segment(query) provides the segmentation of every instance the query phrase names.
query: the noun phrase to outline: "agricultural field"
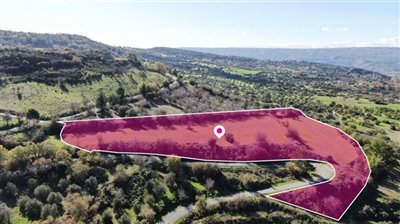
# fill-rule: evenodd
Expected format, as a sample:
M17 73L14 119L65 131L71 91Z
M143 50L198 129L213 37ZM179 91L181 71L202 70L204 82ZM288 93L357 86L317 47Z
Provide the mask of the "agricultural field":
M361 107L364 108L386 108L396 110L400 110L400 103L377 104L377 103L372 102L367 99L357 99L349 97L338 96L334 97L324 96L316 96L315 99L325 104L329 104L329 103L333 102L344 105Z
M232 74L243 75L252 75L262 72L259 70L254 70L241 68L233 67L228 67L230 68L225 68L224 71Z

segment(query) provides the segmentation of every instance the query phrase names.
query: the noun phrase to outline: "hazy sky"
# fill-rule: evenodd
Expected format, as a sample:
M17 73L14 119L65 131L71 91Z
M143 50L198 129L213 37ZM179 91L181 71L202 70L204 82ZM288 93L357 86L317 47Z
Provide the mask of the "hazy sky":
M178 1L128 1L23 1L0 1L0 29L19 31L80 34L105 43L113 45L140 47L166 46L171 47L336 47L359 46L400 46L400 1L379 1L374 2L346 1L335 2L307 1L300 2L290 1L271 1L267 2L243 1L239 2L225 1L204 1L200 0L183 3Z

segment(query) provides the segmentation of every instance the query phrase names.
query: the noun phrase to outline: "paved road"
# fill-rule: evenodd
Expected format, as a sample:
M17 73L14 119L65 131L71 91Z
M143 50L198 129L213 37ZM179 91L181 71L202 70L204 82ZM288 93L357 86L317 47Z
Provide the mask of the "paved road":
M321 163L311 163L316 169L316 176L315 176L308 180L306 179L299 181L292 182L274 187L269 188L261 190L254 192L242 192L226 196L208 199L206 204L211 205L216 204L220 202L233 200L238 197L247 197L259 195L268 195L274 193L311 185L317 183L330 179L334 176L334 171L329 165ZM191 204L186 207L182 206L178 206L175 210L165 215L160 223L165 224L170 224L174 223L183 216L187 215L191 211L196 208L195 204ZM245 163L232 163L237 166Z

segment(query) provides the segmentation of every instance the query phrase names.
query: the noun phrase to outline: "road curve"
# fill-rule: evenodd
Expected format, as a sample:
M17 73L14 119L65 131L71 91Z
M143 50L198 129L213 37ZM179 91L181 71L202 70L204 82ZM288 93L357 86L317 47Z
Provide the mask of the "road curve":
M243 196L247 197L263 195L266 196L275 193L308 186L322 182L330 179L335 175L334 171L331 166L321 163L311 163L315 168L315 175L310 179L304 179L297 181L261 190L254 192L248 192L248 191L236 193L235 194L208 199L206 204L210 205L225 201L230 201L234 199L239 196L243 197ZM174 210L162 217L160 224L172 224L179 220L182 217L188 214L193 210L197 208L194 203L187 206L179 206ZM246 165L244 164L235 164L238 165ZM254 168L254 164L250 166Z

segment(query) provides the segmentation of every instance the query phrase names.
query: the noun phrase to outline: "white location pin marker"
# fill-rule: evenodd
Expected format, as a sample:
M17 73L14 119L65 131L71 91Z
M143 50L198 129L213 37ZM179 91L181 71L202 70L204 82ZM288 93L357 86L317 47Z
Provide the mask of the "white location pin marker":
M225 133L225 129L222 125L218 125L216 126L215 126L214 130L214 134L219 138L221 138Z

